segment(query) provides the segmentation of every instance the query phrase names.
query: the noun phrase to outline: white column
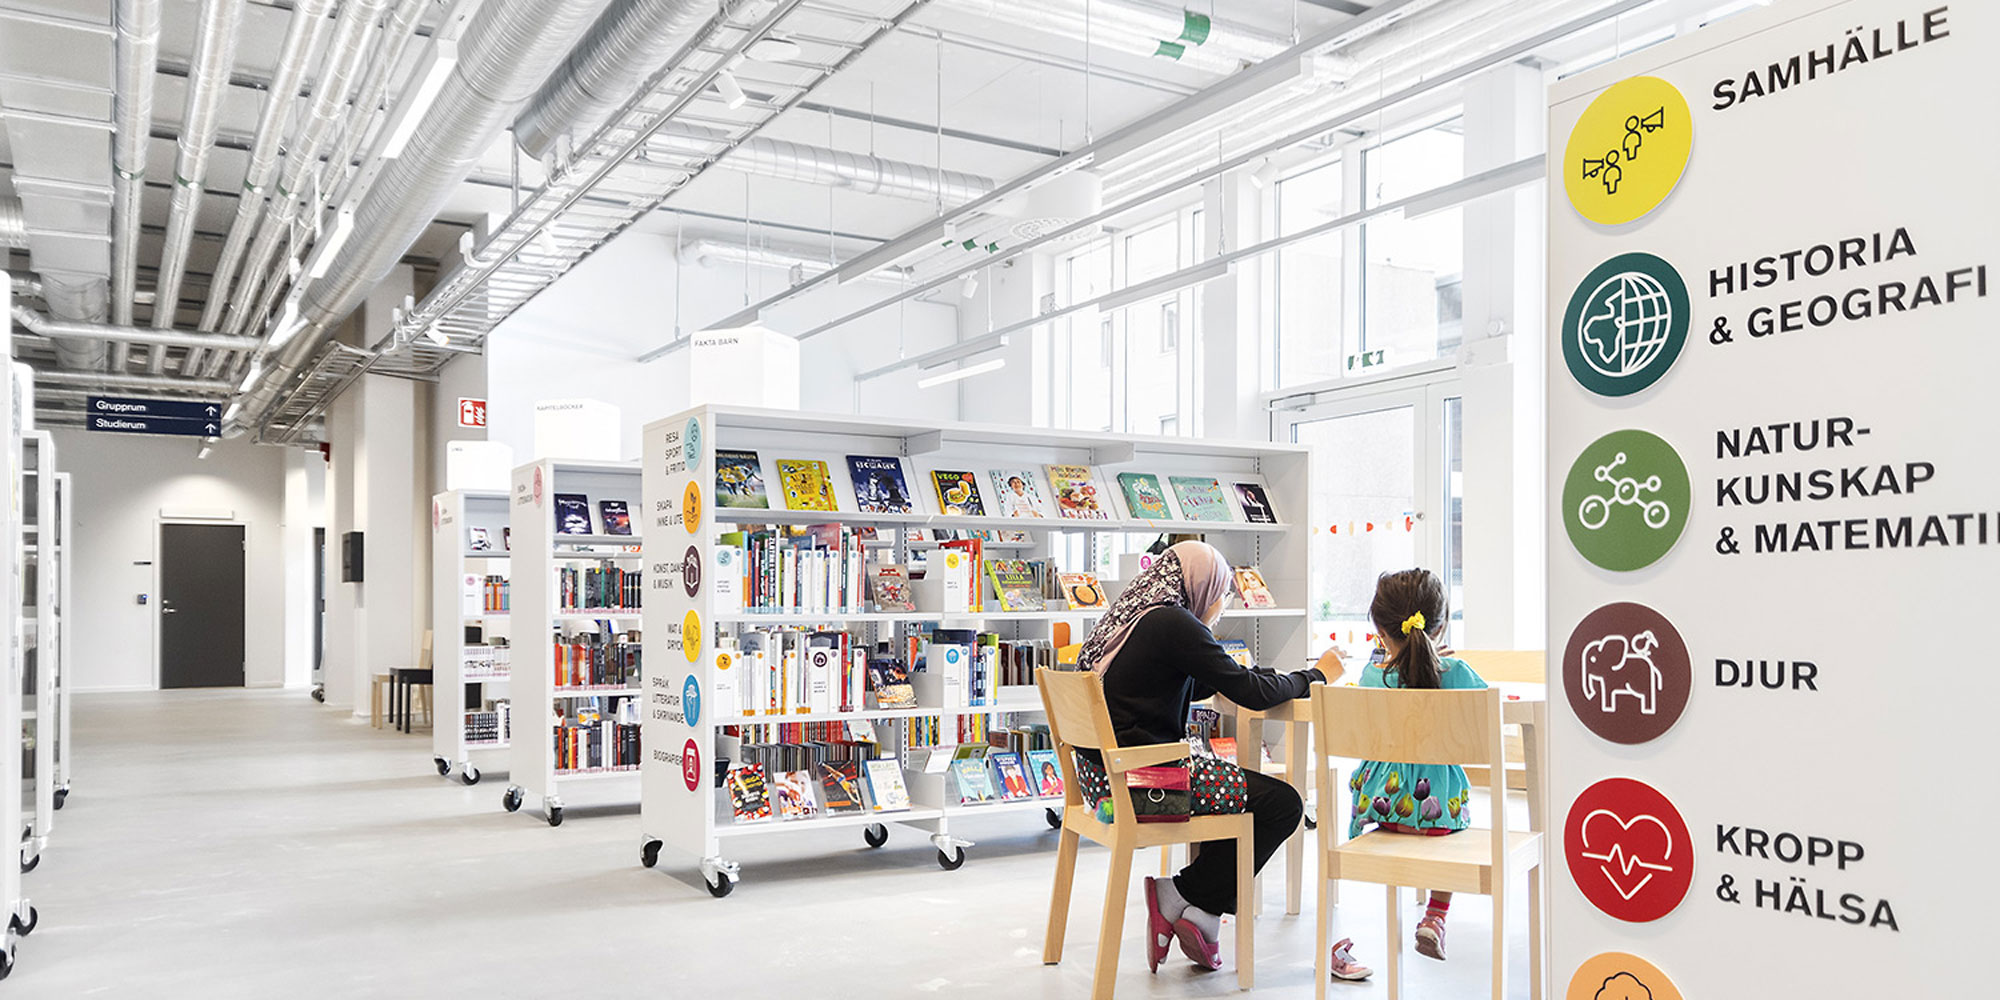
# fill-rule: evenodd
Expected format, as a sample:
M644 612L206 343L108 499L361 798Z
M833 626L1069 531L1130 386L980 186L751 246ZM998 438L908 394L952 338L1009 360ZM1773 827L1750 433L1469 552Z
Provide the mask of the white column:
M1183 341L1182 349L1196 351L1194 390L1197 403L1194 433L1198 436L1224 439L1267 440L1270 422L1260 408L1263 313L1261 306L1266 256L1239 262L1231 274L1203 285L1200 295L1198 335ZM1239 172L1204 183L1200 260L1209 260L1223 252L1259 242L1263 237L1263 195Z

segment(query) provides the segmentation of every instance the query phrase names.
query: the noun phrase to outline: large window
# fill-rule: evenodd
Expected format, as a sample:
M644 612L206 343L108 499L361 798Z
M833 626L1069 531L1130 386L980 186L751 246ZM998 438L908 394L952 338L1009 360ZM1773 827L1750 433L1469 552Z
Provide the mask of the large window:
M1345 317L1343 233L1333 232L1287 246L1277 253L1278 344L1275 385L1282 388L1338 378L1347 347L1344 341ZM1337 159L1283 180L1275 186L1275 218L1279 235L1292 235L1343 215L1342 163Z
M1057 427L1142 434L1186 434L1195 426L1194 364L1199 345L1201 296L1199 288L1183 288L1102 312L1078 311L1057 322L1053 328L1052 383L1063 390L1054 401L1052 418ZM1086 301L1190 267L1202 259L1202 211L1188 209L1092 242L1057 261L1053 301L1058 307Z
M1462 340L1463 213L1458 207L1415 218L1396 215L1363 225L1362 238L1366 256L1362 350L1385 351L1388 365L1428 361L1455 351ZM1371 148L1364 154L1368 206L1392 203L1459 180L1464 176L1464 143L1456 120Z

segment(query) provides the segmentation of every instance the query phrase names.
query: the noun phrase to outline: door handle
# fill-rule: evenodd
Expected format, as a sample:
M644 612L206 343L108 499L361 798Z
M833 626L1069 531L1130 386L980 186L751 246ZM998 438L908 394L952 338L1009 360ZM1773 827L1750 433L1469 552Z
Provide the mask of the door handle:
M177 609L169 607L163 607L161 610L163 614L172 614L177 613Z

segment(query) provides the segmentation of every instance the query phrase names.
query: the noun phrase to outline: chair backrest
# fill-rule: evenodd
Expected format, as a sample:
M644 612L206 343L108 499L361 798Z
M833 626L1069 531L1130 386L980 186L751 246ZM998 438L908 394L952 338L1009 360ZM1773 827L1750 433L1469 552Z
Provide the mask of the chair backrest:
M1491 683L1545 683L1547 679L1547 653L1542 650L1459 650L1452 653L1455 657L1464 661L1482 678Z
M418 669L423 670L433 669L434 632L428 629L424 631L419 660Z
M1496 688L1473 690L1415 690L1314 686L1313 695L1314 732L1320 756L1427 764L1485 764L1498 770L1503 767L1502 724L1500 693Z
M1090 671L1061 671L1039 668L1035 675L1053 738L1059 749L1074 747L1100 750L1117 748L1116 734L1108 713L1100 676Z

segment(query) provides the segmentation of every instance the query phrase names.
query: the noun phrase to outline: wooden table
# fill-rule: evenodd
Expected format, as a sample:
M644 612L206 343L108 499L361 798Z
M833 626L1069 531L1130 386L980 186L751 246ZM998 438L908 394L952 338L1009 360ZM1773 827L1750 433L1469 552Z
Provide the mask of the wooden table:
M1284 778L1306 800L1311 794L1310 768L1303 765L1314 756L1310 741L1310 698L1301 698L1261 712L1244 708L1219 695L1213 700L1217 710L1236 719L1239 765L1250 771ZM1528 778L1526 792L1532 830L1545 831L1545 777L1542 745L1547 725L1546 685L1501 683L1504 723L1522 727L1524 762ZM1304 863L1308 832L1302 827L1285 844L1287 915L1297 915L1302 911ZM1262 728L1250 725L1263 719L1283 724L1284 763L1266 773L1261 757ZM1257 742L1245 741L1243 733L1256 731ZM1338 903L1338 886L1331 887L1329 899ZM1330 812L1337 822L1342 813L1337 804ZM1492 812L1504 822L1504 810L1496 806ZM1334 830L1336 840L1345 840L1344 831Z

